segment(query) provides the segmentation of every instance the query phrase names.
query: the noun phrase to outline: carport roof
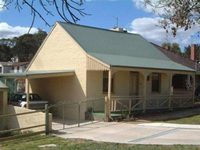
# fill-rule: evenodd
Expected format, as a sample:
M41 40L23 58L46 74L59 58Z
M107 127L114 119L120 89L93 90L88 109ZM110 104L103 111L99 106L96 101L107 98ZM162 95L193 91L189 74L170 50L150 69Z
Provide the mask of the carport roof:
M72 75L76 72L73 70L34 70L36 71L31 71L19 73L10 73L0 74L0 77L13 78L23 78L27 77L32 78L38 78L53 77L64 76L68 75Z

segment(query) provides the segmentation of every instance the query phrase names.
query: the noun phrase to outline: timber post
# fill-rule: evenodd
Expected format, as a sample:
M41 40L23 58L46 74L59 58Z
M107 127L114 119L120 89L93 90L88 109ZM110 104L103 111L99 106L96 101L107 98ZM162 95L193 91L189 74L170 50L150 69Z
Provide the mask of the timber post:
M78 127L80 127L80 117L81 113L80 115L81 111L81 103L79 101L78 106Z
M147 90L146 92L147 87L146 89L147 83L147 78L148 74L146 72L144 75L144 80L143 87L144 85L143 90L143 95L144 99L143 100L143 113L147 112L146 111L146 103L147 99L146 94Z
M48 135L49 135L49 127L50 129L49 120L49 111L48 104L45 104L45 134Z
M27 103L26 108L29 108L29 98L30 100L29 95L29 83L30 85L28 78L26 78L25 82L26 80L25 84L26 82L26 101Z
M195 75L192 75L192 91L193 89L192 93L193 91L192 95L193 93L192 98L193 102L192 100L193 105L192 103L193 107L195 103L195 90L196 88L195 81L196 83L195 79L196 81Z
M172 110L171 106L172 108L172 100L173 92L172 79L173 75L171 72L169 75L169 99L168 106L169 110Z
M110 105L109 100L107 96L105 96L105 111L104 109L105 113L104 111L105 116L105 120L107 123L110 119Z

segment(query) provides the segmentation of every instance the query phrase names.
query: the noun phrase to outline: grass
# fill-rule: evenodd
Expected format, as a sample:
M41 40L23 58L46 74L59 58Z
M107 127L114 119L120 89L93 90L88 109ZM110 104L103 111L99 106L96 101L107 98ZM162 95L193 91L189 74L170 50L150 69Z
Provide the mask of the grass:
M32 136L19 138L2 142L0 142L0 149L3 150L189 150L200 150L200 146L182 145L165 146L153 145L137 145L119 144L113 143L97 142L85 140L76 139L64 139L52 136L36 135ZM55 144L58 146L55 148L39 148L38 146L42 145L46 145L44 144Z
M171 111L152 112L152 113L150 112L146 114L142 115L137 118L137 120L144 120L148 122L165 122L169 123L186 124L191 124L200 125L200 105L199 107L183 109L179 109Z
M168 120L165 122L171 123L186 124L191 124L200 125L200 115L193 115L193 116L181 118L178 119Z

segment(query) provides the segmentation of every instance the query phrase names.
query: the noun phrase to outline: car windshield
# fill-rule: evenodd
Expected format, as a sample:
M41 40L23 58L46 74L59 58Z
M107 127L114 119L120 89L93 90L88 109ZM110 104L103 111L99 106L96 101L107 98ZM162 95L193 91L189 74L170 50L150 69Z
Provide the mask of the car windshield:
M41 99L39 95L35 94L31 94L30 97L31 100L34 101L41 101Z
M17 94L14 96L14 100L19 101L17 100L26 101L26 94ZM41 99L39 95L35 94L30 94L29 96L29 100L32 101L41 101Z

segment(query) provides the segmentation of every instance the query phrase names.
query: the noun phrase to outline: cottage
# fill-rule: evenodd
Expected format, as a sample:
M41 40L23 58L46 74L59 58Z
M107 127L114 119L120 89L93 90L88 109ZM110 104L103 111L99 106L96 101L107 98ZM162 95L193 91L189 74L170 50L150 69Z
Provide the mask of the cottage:
M65 101L76 102L87 99L100 98L107 96L109 108L108 115L109 118L109 111L116 111L121 107L127 107L129 110L138 109L145 111L149 109L164 109L172 107L188 107L193 105L195 84L195 70L171 59L157 47L144 39L140 35L97 28L72 24L70 23L57 22L30 63L25 74L20 75L26 77L27 85L27 92L39 93L43 98L51 103L57 103ZM86 104L81 110L82 114L81 118L84 118L85 111L92 106ZM72 111L68 112L65 112L72 118L76 117ZM97 108L103 110L103 104Z

